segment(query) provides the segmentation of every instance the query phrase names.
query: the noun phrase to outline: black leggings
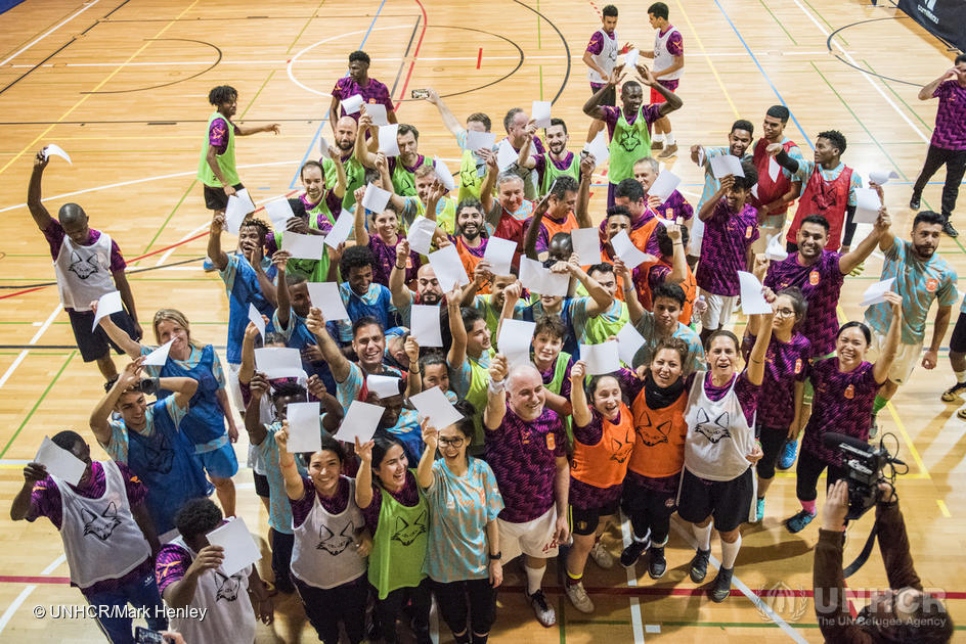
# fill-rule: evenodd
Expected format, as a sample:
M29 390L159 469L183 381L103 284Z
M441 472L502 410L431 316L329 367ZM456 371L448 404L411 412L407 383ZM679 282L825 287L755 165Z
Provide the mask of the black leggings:
M775 467L788 436L788 427L782 428L772 428L757 424L756 431L762 448L763 454L756 467L757 474L760 479L769 480L775 476Z
M350 644L358 644L365 639L365 618L368 595L368 585L365 574L354 580L330 589L321 589L307 584L293 575L293 580L297 588L309 621L316 630L320 641L326 644L338 644L340 636L339 629L340 620L344 625Z
M634 534L638 538L644 538L650 529L652 544L662 544L666 542L670 528L670 517L676 510L677 484L671 489L663 491L641 485L632 477L627 478L623 493L624 502L623 507L630 517ZM676 482L680 480L680 474L671 476Z
M293 582L294 575L291 574L291 562L294 545L294 534L287 534L271 529L271 538L272 556L271 565L275 579L275 586L282 593L293 593L296 588Z
M844 468L828 464L810 452L803 450L799 455L796 473L797 479L796 487L797 497L800 501L815 501L817 497L817 483L822 471L828 468L827 479L827 489L831 487L836 481L845 478L846 472Z
M378 593L375 605L375 616L385 644L393 644L397 643L396 622L397 618L403 615L403 609L409 601L410 614L412 618L412 624L418 642L420 633L428 637L429 625L429 617L432 600L432 596L428 579L423 579L418 586L402 588L390 592L385 599L378 599Z
M477 635L487 635L496 619L496 609L497 589L493 588L488 578L483 578L445 583L432 581L431 585L435 595L440 615L454 635L466 631L469 616L471 631Z

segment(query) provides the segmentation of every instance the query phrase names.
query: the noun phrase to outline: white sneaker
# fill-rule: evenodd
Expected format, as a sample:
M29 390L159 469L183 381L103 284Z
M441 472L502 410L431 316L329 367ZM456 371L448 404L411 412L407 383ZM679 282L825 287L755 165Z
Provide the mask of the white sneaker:
M587 594L581 582L572 585L568 584L565 585L565 592L568 598L577 610L583 613L590 613L594 612L595 608L594 604Z
M542 589L531 595L525 590L525 594L527 599L530 604L539 623L545 627L550 627L556 624L556 618L554 609L548 603Z
M613 556L606 550L600 541L597 541L590 552L591 557L600 568L605 569L611 569L614 565L615 561Z

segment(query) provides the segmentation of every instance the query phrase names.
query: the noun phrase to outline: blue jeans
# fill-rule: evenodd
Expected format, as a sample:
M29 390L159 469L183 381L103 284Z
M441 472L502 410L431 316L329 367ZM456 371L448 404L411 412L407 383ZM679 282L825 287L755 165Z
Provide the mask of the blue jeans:
M85 596L90 605L113 607L111 614L98 617L99 625L112 644L134 644L132 621L131 617L120 617L121 614L129 602L135 609L143 609L149 629L160 631L167 629L167 620L164 616L164 608L153 572L148 574L114 590L90 594Z

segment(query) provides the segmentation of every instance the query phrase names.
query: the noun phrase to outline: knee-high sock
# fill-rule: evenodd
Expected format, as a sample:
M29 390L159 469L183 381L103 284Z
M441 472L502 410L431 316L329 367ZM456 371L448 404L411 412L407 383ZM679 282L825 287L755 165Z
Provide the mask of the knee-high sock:
M733 569L735 564L736 559L741 547L742 540L740 533L734 543L727 543L722 538L722 567L728 569Z
M696 539L698 549L706 551L710 549L710 540L713 527L712 523L710 521L707 526L702 528L695 524L692 525L693 532Z

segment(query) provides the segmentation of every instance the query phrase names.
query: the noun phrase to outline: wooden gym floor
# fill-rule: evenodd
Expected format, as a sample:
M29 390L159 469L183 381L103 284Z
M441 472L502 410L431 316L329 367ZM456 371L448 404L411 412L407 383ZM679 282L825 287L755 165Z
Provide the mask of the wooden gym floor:
M430 104L406 99L413 88L436 87L460 119L474 111L488 112L499 135L505 110L540 99L554 101L554 113L570 124L573 150L580 149L588 122L580 109L589 92L581 56L589 36L599 25L598 6L590 0L498 1L381 0L262 3L246 0L29 0L0 16L0 206L7 238L0 246L0 493L7 504L22 484L21 468L45 435L69 428L88 434L86 417L103 390L95 366L82 363L58 301L47 247L23 204L33 155L44 144L56 142L74 158L72 167L55 158L46 171L44 194L52 212L68 199L84 205L94 226L114 235L135 273L131 278L142 321L163 305L185 310L198 340L224 346L227 305L221 281L200 271L209 217L194 175L208 115L207 92L214 85L230 83L240 90L238 120L250 124L280 121L283 133L239 139L236 150L242 176L257 203L294 191L300 162L318 156L318 137L329 134L327 90L345 72L347 52L363 47L372 57L371 75L389 84L402 120L419 126L421 151L457 163L459 151ZM682 153L666 166L683 177L686 194L696 203L703 179L685 152L692 143L723 145L732 120L747 117L758 129L768 105L786 103L794 115L786 131L806 152L819 130L840 129L850 140L845 161L866 176L870 169L894 168L900 176L885 188L896 231L906 236L910 224L909 195L931 132L936 102L918 102L917 90L950 66L953 54L886 1L875 8L853 0L669 0L672 21L685 35L687 68L680 90L685 106L671 118ZM545 580L560 621L554 629L541 629L524 603L521 571L509 565L494 642L695 641L820 641L810 597L815 525L792 537L779 523L796 510L793 475L781 473L769 496L764 524L746 527L733 597L715 606L687 579L688 537L677 527L668 550L669 574L659 583L618 569L603 572L590 563L586 579L598 611L588 618L568 607L552 569ZM944 352L940 365L932 373L919 369L879 421L897 440L911 471L899 483L918 570L926 587L941 589L957 622L966 624L963 543L965 494L954 482L964 473L966 433L953 405L942 404L938 395L953 380ZM93 621L36 619L33 607L84 602L69 585L59 537L48 521L15 524L0 518L0 641L21 642L34 635L65 643L103 641ZM261 628L259 642L314 640L314 632L296 618L296 600L280 601L275 629ZM643 1L620 3L619 38L648 48L653 40ZM847 279L841 314L856 319L859 294L877 277L882 258L873 257L861 277ZM237 476L240 514L264 533L265 514L254 494L249 470ZM848 582L858 592L885 587L885 575L878 554ZM945 237L940 250L961 272L966 266L966 247ZM871 525L868 517L852 527L847 557L855 556ZM941 174L925 193L924 206L938 209ZM620 548L616 529L606 541L616 555ZM597 218L604 212L600 194L591 201Z

